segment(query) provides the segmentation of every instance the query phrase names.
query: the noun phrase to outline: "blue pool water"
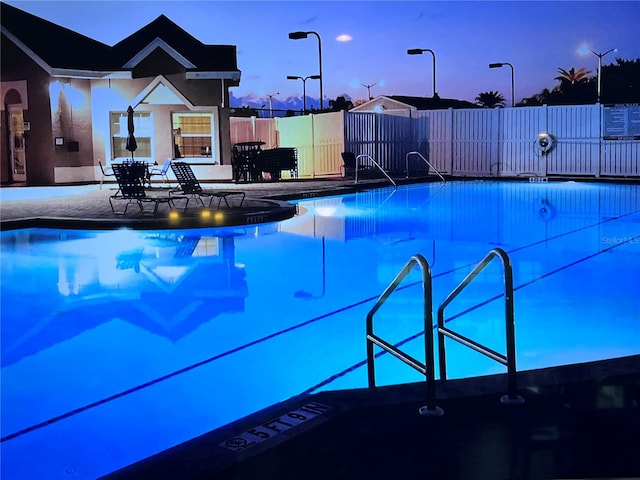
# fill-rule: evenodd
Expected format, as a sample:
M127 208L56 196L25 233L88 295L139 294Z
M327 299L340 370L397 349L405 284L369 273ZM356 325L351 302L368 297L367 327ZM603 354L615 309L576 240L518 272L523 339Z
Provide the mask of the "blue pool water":
M413 254L422 254L432 267L434 310L485 254L497 246L507 251L513 263L517 362L520 370L639 354L640 194L638 186L577 183L466 182L409 186L299 202L300 215L282 223L236 228L171 231L83 231L35 229L1 232L1 447L3 479L88 479L98 477L300 393L366 386L365 317L372 304ZM446 311L456 329L498 351L504 351L504 313L500 297L502 281L500 262L493 262ZM376 315L376 332L421 359L421 289L416 271ZM505 368L474 352L447 343L449 378L502 372ZM377 384L419 381L421 376L387 354L376 363Z

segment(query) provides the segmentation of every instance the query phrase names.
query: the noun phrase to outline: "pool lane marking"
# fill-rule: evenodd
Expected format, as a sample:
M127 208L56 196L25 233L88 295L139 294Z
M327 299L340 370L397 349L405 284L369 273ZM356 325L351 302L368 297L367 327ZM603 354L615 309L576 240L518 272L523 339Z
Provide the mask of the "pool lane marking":
M592 254L550 271L540 276L530 280L514 288L514 292L538 282L545 278L593 258L599 255L610 251L622 245L628 244L637 244L634 242L640 242L640 235L633 237L626 237L625 241L613 244L612 245ZM331 383L341 377L367 364L367 360L363 360L335 374L312 387L302 392L301 395L311 394L318 389ZM445 319L445 323L453 320L465 314L499 299L504 297L504 294L499 294L456 314L449 318ZM406 338L393 345L398 348L411 341L424 335L423 330ZM385 349L373 355L377 358L387 353ZM437 324L431 326L435 331Z
M53 424L70 417L128 395L152 386L161 382L182 374L248 348L259 344L326 318L369 302L378 297L371 297L340 309L324 314L301 323L273 333L196 363L136 386L91 403L77 408L52 418L17 431L0 438L0 443L14 439L28 433Z
M0 438L0 443L14 439L23 435L58 422L75 415L144 389L217 360L303 327L321 320L376 300L380 296L374 296L308 320L304 322L287 328L201 361L144 383L83 406L74 409L52 418L17 431ZM605 221L589 225L523 246L512 249L508 253L514 252L540 244L612 221L618 220L624 217L640 213L640 210L607 219ZM618 243L593 255L533 280L514 289L514 291L537 281L549 275L599 254L610 250L625 243ZM432 278L437 278L474 265L474 262L436 275ZM504 295L499 295L451 318L447 321L453 320L462 314L502 297ZM422 282L412 282L398 288L400 290L412 287ZM416 336L412 336L400 342L400 346ZM320 387L316 386L303 392L305 393L312 391ZM344 375L339 373L336 377Z

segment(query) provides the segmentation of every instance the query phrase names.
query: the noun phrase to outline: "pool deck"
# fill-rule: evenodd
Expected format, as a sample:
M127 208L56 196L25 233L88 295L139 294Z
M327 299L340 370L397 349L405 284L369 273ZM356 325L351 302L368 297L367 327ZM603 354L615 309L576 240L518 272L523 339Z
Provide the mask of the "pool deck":
M437 405L445 411L443 416L421 416L417 410L425 404L425 384L414 384L322 393L295 397L106 476L110 480L149 479L159 480L216 479L226 480L251 479L390 479L483 479L640 478L640 355L517 373L518 392L526 401L521 405L502 405L499 398L507 392L505 374L437 382ZM72 187L4 187L0 190L2 230L35 226L73 228L167 228L166 218L150 219L135 212L124 217L113 215L107 198L114 193L113 185ZM389 184L384 180L368 181L355 185L352 179L248 184L209 184L206 188L246 191L245 205L227 218L227 222L275 221L295 214L295 209L287 200L319 197L374 188ZM195 225L195 213L185 226Z
M97 229L108 229L125 227L139 229L185 228L234 226L279 221L296 215L296 208L288 200L305 199L356 192L391 185L386 179L359 180L357 184L351 179L329 179L325 180L292 180L276 182L244 183L202 183L204 190L217 191L245 192L244 202L238 207L238 196L229 196L230 209L223 203L214 211L222 215L212 215L204 222L201 214L202 210L194 199L190 199L188 209L183 213L181 200L176 201L176 208L180 215L178 219L169 219L167 204L161 204L155 217L143 216L135 205L129 206L126 215L115 215L111 208L109 197L115 195L117 188L116 184L71 186L33 187L3 186L0 190L0 228L4 230L35 227ZM439 180L434 176L395 180L399 184L414 183ZM149 190L151 196L167 196L170 189L160 184ZM122 210L126 201L114 201L117 210Z
M518 372L518 391L525 403L506 405L499 400L506 394L506 374L437 382L437 405L445 413L441 416L421 416L418 411L425 403L425 383L320 393L291 399L106 476L105 480L241 479L318 480L378 479L382 480L455 479L613 479L640 478L640 355L597 362Z

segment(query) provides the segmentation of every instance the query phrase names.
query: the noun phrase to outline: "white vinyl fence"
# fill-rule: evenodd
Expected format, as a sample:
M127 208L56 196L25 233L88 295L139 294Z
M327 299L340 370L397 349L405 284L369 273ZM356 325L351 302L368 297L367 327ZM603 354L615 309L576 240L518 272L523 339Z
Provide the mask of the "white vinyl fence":
M247 118L231 118L231 144L248 141L265 141L264 148L297 147L300 179L338 176L342 174L341 151L347 151L371 157L387 171L396 176L414 175L426 171L426 164L416 155L407 155L411 152L418 152L440 172L459 177L517 177L521 176L614 177L640 178L640 108L636 105L609 107L597 105L550 106L485 109L455 109L412 112L410 117L406 112L395 115L368 113L335 112L295 117L267 119ZM550 135L554 141L550 150L541 149L538 142L541 132Z

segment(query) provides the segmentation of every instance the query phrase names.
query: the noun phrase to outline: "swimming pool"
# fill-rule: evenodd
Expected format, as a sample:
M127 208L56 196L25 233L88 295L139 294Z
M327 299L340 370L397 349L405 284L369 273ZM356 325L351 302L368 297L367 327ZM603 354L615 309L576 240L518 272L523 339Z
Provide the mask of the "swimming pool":
M636 354L640 352L638 282L640 274L640 193L636 185L467 181L409 186L299 202L300 215L284 222L250 227L175 231L84 231L36 229L2 232L1 340L2 479L96 478L301 392L366 386L365 317L372 304L411 256L421 252L432 266L434 309L483 256L498 245L510 254L514 275L517 362L520 370ZM459 331L499 351L504 351L504 319L499 301L486 301L499 295L503 275L496 261L446 310ZM420 359L420 287L416 271L376 316L376 332ZM501 372L505 369L476 353L447 344L449 378ZM415 381L421 376L387 354L376 363L378 385Z

